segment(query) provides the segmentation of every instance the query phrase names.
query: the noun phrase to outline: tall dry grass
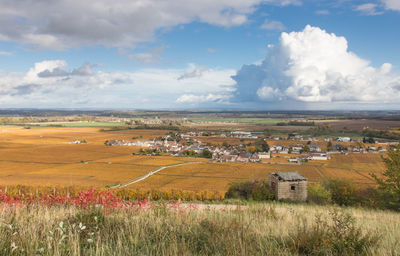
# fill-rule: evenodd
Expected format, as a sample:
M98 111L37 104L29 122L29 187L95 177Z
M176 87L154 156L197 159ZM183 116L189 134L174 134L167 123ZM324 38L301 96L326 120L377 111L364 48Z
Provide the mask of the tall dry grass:
M153 205L149 204L127 209L118 209L107 212L100 208L93 208L84 210L71 206L55 206L51 207L42 205L18 206L0 205L0 255L295 255L302 254L325 255L359 255L396 255L400 250L400 217L398 213L351 208L334 209L325 206L299 205L276 203L261 203L244 206L233 206L211 205L205 207L185 205L157 203ZM323 234L324 239L318 239L317 234ZM318 226L318 221L324 224Z

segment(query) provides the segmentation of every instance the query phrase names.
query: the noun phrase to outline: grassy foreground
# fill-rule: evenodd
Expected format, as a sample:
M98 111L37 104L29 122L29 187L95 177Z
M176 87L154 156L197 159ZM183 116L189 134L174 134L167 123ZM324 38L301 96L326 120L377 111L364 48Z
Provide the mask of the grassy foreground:
M224 205L193 205L172 203L168 204L143 202L127 208L109 209L95 206L85 209L70 205L51 206L38 204L20 206L0 204L0 255L300 255L398 255L400 251L400 214L387 211L378 211L350 208L343 209L333 207L276 203L259 203L242 206Z

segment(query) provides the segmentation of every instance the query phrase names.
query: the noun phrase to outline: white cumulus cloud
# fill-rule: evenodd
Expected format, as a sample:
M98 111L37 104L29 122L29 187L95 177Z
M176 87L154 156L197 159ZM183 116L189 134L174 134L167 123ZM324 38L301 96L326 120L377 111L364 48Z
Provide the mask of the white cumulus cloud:
M297 5L301 2L297 0L200 0L170 0L166 1L154 0L116 0L112 1L106 0L87 1L77 0L55 0L49 1L39 0L35 1L29 0L1 0L0 5L0 40L17 42L41 48L56 49L86 45L103 45L109 47L130 47L136 43L150 41L154 39L155 32L161 29L167 29L179 25L197 21L219 26L229 27L241 25L247 22L248 16L254 12L260 4L270 4L284 6L292 4ZM141 55L136 58L148 60L148 56Z
M274 88L267 86L263 86L257 90L257 94L260 99L265 100L273 100L280 96L281 94L279 88Z
M0 70L0 107L75 107L120 108L170 108L179 106L184 107L186 103L197 103L208 102L223 103L232 94L234 82L231 77L236 70L206 68L200 76L194 76L189 79L177 79L190 70L198 68L193 64L181 69L142 69L131 72L110 72L91 69L96 65L85 63L77 68L69 69L65 60L46 60L35 64L25 73L11 73ZM198 97L189 99L190 94L196 95Z
M380 0L385 4L385 8L387 9L400 11L400 1L398 0Z
M269 54L260 65L244 65L233 78L237 82L235 101L289 101L312 102L340 102L387 103L395 103L400 101L400 72L392 70L392 65L388 63L383 64L379 69L370 65L369 61L361 58L348 50L348 43L346 39L316 27L307 25L303 31L287 33L282 33L279 44L269 50Z

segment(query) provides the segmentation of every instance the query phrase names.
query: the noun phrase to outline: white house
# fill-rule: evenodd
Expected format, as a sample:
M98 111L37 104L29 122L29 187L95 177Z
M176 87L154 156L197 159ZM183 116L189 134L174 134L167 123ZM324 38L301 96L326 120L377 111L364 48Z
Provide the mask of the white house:
M351 140L351 138L349 137L340 137L336 138L336 141L343 142L350 142Z
M271 153L269 152L259 152L258 155L259 158L262 159L270 159L271 157Z
M325 153L314 153L310 154L310 155L308 159L311 160L329 160L331 158L329 154Z
M310 144L309 147L311 152L321 152L321 147L319 146L314 144Z

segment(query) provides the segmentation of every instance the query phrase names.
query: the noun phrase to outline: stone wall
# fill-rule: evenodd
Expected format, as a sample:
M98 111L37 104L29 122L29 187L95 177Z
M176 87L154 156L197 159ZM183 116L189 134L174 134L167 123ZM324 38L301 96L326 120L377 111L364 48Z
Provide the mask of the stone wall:
M306 201L307 199L307 192L308 192L307 188L308 182L306 181L279 181L276 177L272 176L271 178L270 176L270 186L275 192L275 199L278 200L285 199L289 199L295 201ZM275 185L272 184L274 183Z

